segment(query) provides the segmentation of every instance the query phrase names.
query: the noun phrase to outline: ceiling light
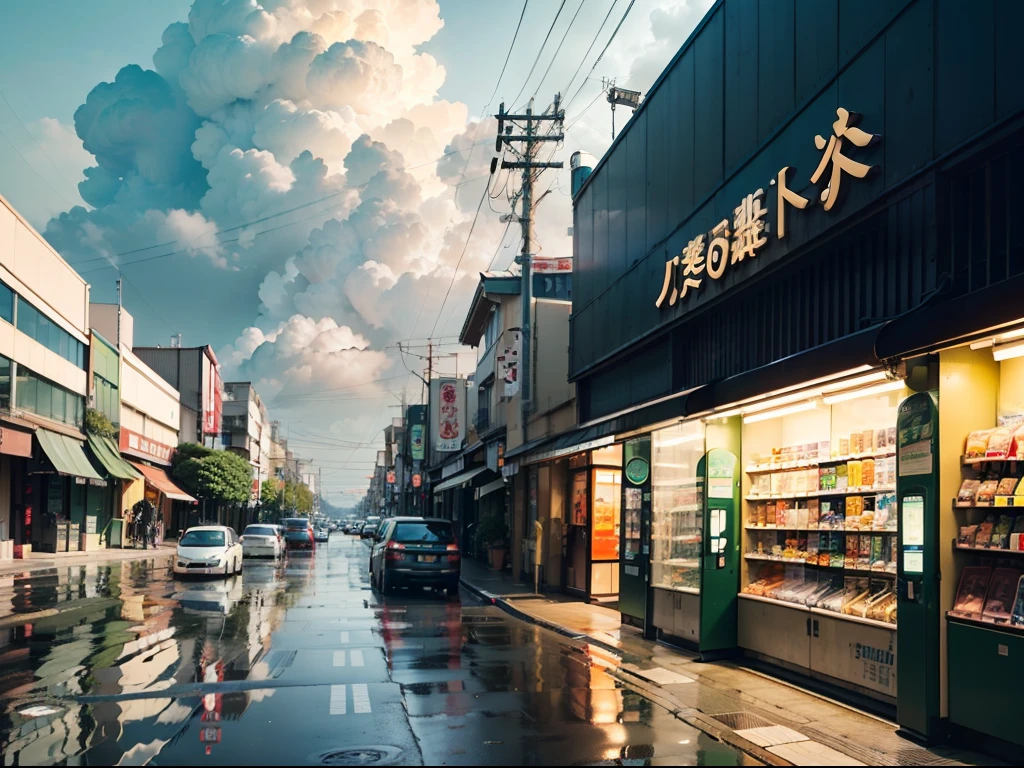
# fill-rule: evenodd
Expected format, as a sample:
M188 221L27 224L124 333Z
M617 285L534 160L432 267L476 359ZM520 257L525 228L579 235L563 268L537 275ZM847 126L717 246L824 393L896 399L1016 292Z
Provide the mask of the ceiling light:
M1024 327L1006 332L1000 335L1000 340L1008 340L1024 336Z
M704 434L702 429L701 431L696 433L667 439L662 441L658 441L656 448L662 448L669 447L685 443L698 441L704 439Z
M976 350L990 348L994 346L995 340L990 338L977 341L970 344L970 350Z
M1001 361L1024 356L1024 340L1011 344L997 346L993 348L993 356L995 361Z
M822 391L826 393L845 390L876 382L884 381L887 374L883 371L876 371L866 375L839 382L822 387Z
M874 395L876 395L903 389L905 385L903 381L891 381L878 385L841 393L831 395L824 398L825 404L831 405L837 403Z
M818 403L810 401L773 410L769 410L761 412L748 416L744 416L744 424L758 422L781 417L814 409L815 409Z
M743 407L744 414L755 413L776 408L785 405L809 400L821 395L821 391L804 391L771 399L749 404Z

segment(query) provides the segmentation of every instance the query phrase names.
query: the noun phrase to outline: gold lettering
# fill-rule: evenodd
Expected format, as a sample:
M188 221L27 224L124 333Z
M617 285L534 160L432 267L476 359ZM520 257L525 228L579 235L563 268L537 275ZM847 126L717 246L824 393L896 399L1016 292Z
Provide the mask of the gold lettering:
M871 166L857 162L844 155L842 151L845 138L858 147L866 147L876 136L865 132L855 126L861 116L842 108L837 108L837 119L833 124L833 135L826 141L821 135L816 135L814 141L817 148L824 151L818 166L811 178L812 183L818 183L826 167L831 163L832 168L828 184L822 192L820 198L824 204L824 209L829 212L835 203L839 193L841 179L844 172L857 178L864 178L871 169Z
M756 251L766 244L767 240L764 236L764 221L767 211L762 206L763 189L758 189L755 193L746 195L740 205L734 210L733 235L731 263L735 264L742 261L748 256L752 258L756 256Z

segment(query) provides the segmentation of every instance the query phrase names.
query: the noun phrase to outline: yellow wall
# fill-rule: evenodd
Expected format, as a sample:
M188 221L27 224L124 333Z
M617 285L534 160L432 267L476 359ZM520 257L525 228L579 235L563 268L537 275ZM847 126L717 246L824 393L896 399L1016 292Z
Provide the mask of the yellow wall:
M136 503L144 498L145 482L141 479L135 481L122 483L122 495L120 508L117 511L117 517L123 517L124 510L132 508ZM127 534L126 526L122 526L123 535Z
M999 365L993 359L991 349L973 351L966 347L940 352L939 385L939 564L943 577L940 583L940 609L943 614L953 605L957 585L959 569L951 543L957 535L957 520L952 505L963 479L960 461L969 431L995 427L1000 374ZM940 711L942 718L948 715L947 654L946 623L944 619L940 622Z

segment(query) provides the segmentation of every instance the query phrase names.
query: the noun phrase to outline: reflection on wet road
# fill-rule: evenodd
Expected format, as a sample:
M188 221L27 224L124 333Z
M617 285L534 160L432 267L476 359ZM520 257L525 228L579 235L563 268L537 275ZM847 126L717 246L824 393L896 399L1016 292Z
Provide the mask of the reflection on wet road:
M293 557L287 564L247 563L242 575L224 580L174 581L164 562L143 561L72 568L0 585L0 614L56 609L62 612L0 629L0 747L5 765L69 763L105 764L503 764L739 764L744 756L687 726L641 696L620 687L607 671L617 659L506 616L496 608L446 599L430 592L402 593L383 599L368 586L366 545L336 533L313 557Z

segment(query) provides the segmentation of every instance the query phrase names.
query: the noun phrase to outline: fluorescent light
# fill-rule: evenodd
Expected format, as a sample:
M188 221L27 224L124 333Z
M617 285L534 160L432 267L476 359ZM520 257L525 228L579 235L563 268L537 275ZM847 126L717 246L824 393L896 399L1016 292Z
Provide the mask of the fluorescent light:
M976 350L990 348L994 346L995 340L991 338L981 340L970 344L970 350Z
M704 436L703 430L697 433L669 439L657 442L656 448L665 448L685 443L703 440L705 436Z
M1001 361L1024 356L1024 341L1011 344L997 346L993 348L993 356L995 361Z
M725 419L729 417L741 414L743 410L740 408L735 408L724 411L716 412L711 414L706 417L708 419L715 419L720 418Z
M765 411L748 416L744 416L743 420L745 424L758 422L781 417L805 411L811 410L816 408L816 402L810 401L773 410Z
M1006 332L1000 335L1000 340L1008 340L1024 336L1024 327L1010 331Z
M876 382L884 381L887 374L883 371L876 371L866 375L839 382L822 387L822 391L825 393L840 391Z
M903 389L905 385L903 381L890 381L879 385L831 395L824 398L825 404L831 405L837 403L874 395L890 392Z
M809 400L821 395L820 391L804 391L751 404L742 408L744 414L750 414L772 409L793 403Z

